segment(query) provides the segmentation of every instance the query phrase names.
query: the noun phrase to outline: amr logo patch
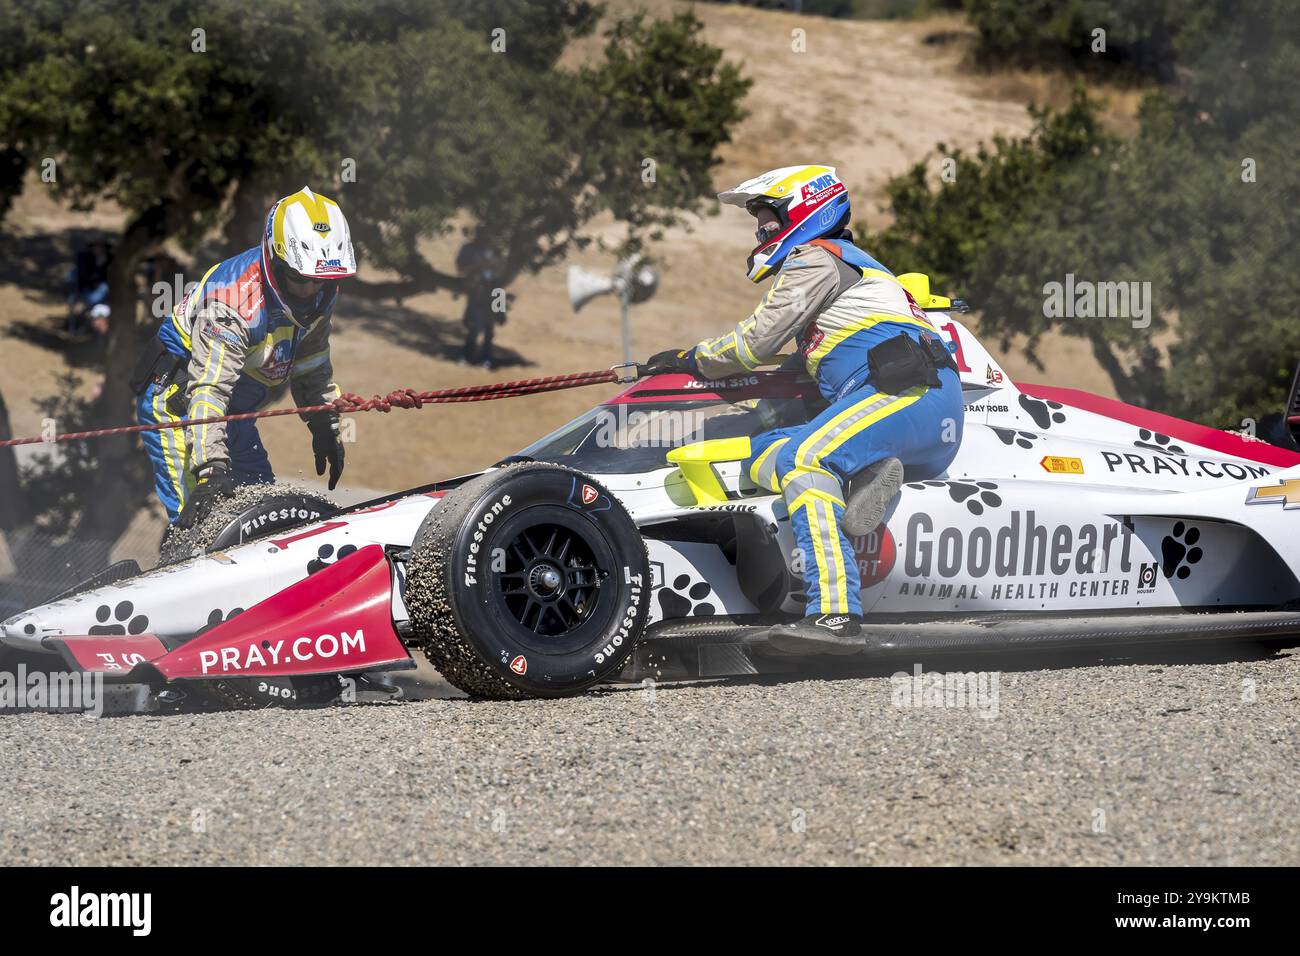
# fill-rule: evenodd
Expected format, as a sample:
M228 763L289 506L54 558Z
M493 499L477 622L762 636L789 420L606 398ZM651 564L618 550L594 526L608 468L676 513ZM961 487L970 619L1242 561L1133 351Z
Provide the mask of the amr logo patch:
M1161 544L1161 571L1167 579L1177 578L1183 580L1190 577L1192 566L1200 562L1203 556L1203 549L1196 546L1200 538L1200 532L1198 528L1188 525L1181 520L1174 524L1170 534L1163 538Z
M509 666L512 672L521 676L526 674L528 666L526 658L522 655L517 655L511 662Z

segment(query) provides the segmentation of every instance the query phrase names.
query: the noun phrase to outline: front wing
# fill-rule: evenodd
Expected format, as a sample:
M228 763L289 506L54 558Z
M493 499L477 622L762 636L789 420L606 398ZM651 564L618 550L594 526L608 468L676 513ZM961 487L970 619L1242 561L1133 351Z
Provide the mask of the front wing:
M79 635L46 638L46 643L59 651L70 666L78 671L103 673L107 679L135 682L306 676L413 667L414 663L394 627L392 615L392 572L382 546L369 545L176 647L153 634L121 636Z

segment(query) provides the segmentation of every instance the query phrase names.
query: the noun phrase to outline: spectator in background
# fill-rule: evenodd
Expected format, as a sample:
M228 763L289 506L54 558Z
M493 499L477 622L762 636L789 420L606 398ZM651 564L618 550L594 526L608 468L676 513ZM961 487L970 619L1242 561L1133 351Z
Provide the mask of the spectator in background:
M478 240L472 240L462 247L456 259L457 272L465 279L466 306L463 321L466 327L466 337L461 360L463 364L475 364L490 370L496 367L491 352L495 325L505 321L505 311L495 311L497 281L500 274L500 261L494 249Z
M91 307L89 314L89 324L90 330L98 340L103 341L108 331L111 309L105 301Z
M107 242L97 239L82 248L77 254L75 263L67 278L69 311L66 330L71 337L78 338L85 334L88 325L101 337L107 330L109 307L108 267L111 261L111 250Z

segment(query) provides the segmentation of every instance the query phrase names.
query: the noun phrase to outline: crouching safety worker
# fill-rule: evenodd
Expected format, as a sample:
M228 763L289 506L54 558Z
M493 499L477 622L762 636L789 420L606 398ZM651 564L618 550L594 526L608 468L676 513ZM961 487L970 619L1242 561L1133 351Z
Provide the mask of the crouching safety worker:
M961 386L952 357L925 314L890 271L854 245L846 228L850 217L849 195L833 167L809 165L775 169L719 195L721 201L743 207L756 218L758 243L748 259L748 277L756 283L775 275L774 282L753 313L725 334L683 351L660 352L646 363L650 371L684 371L703 378L722 377L769 364L792 338L829 406L807 424L773 430L754 437L746 470L755 484L784 495L803 562L807 604L803 620L771 629L774 644L785 638L831 651L861 648L860 570L844 524L856 535L875 529L901 484L905 465L910 479L932 477L946 470L960 446L963 418ZM859 483L846 510L844 483L866 470L871 480Z
M143 425L258 411L280 396L288 385L298 406L326 404L339 397L329 354L330 323L341 279L355 275L356 263L348 225L337 203L304 188L272 205L261 244L213 266L165 319L137 367L132 383L137 395L137 419ZM144 432L143 437L153 468L157 492L173 525L190 527L237 485L275 481L268 458L253 420ZM329 466L329 489L334 490L345 464L337 412L326 411L302 416L310 431L318 476Z

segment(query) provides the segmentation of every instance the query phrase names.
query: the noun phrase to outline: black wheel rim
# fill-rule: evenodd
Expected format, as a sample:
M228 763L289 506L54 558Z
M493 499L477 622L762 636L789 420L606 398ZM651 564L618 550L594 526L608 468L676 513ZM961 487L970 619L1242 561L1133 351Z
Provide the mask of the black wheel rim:
M602 629L613 605L617 588L610 582L615 556L603 534L586 518L562 507L540 506L516 515L500 529L492 545L498 565L492 577L495 614L510 628L520 642L544 654L567 653L584 645L595 630Z

